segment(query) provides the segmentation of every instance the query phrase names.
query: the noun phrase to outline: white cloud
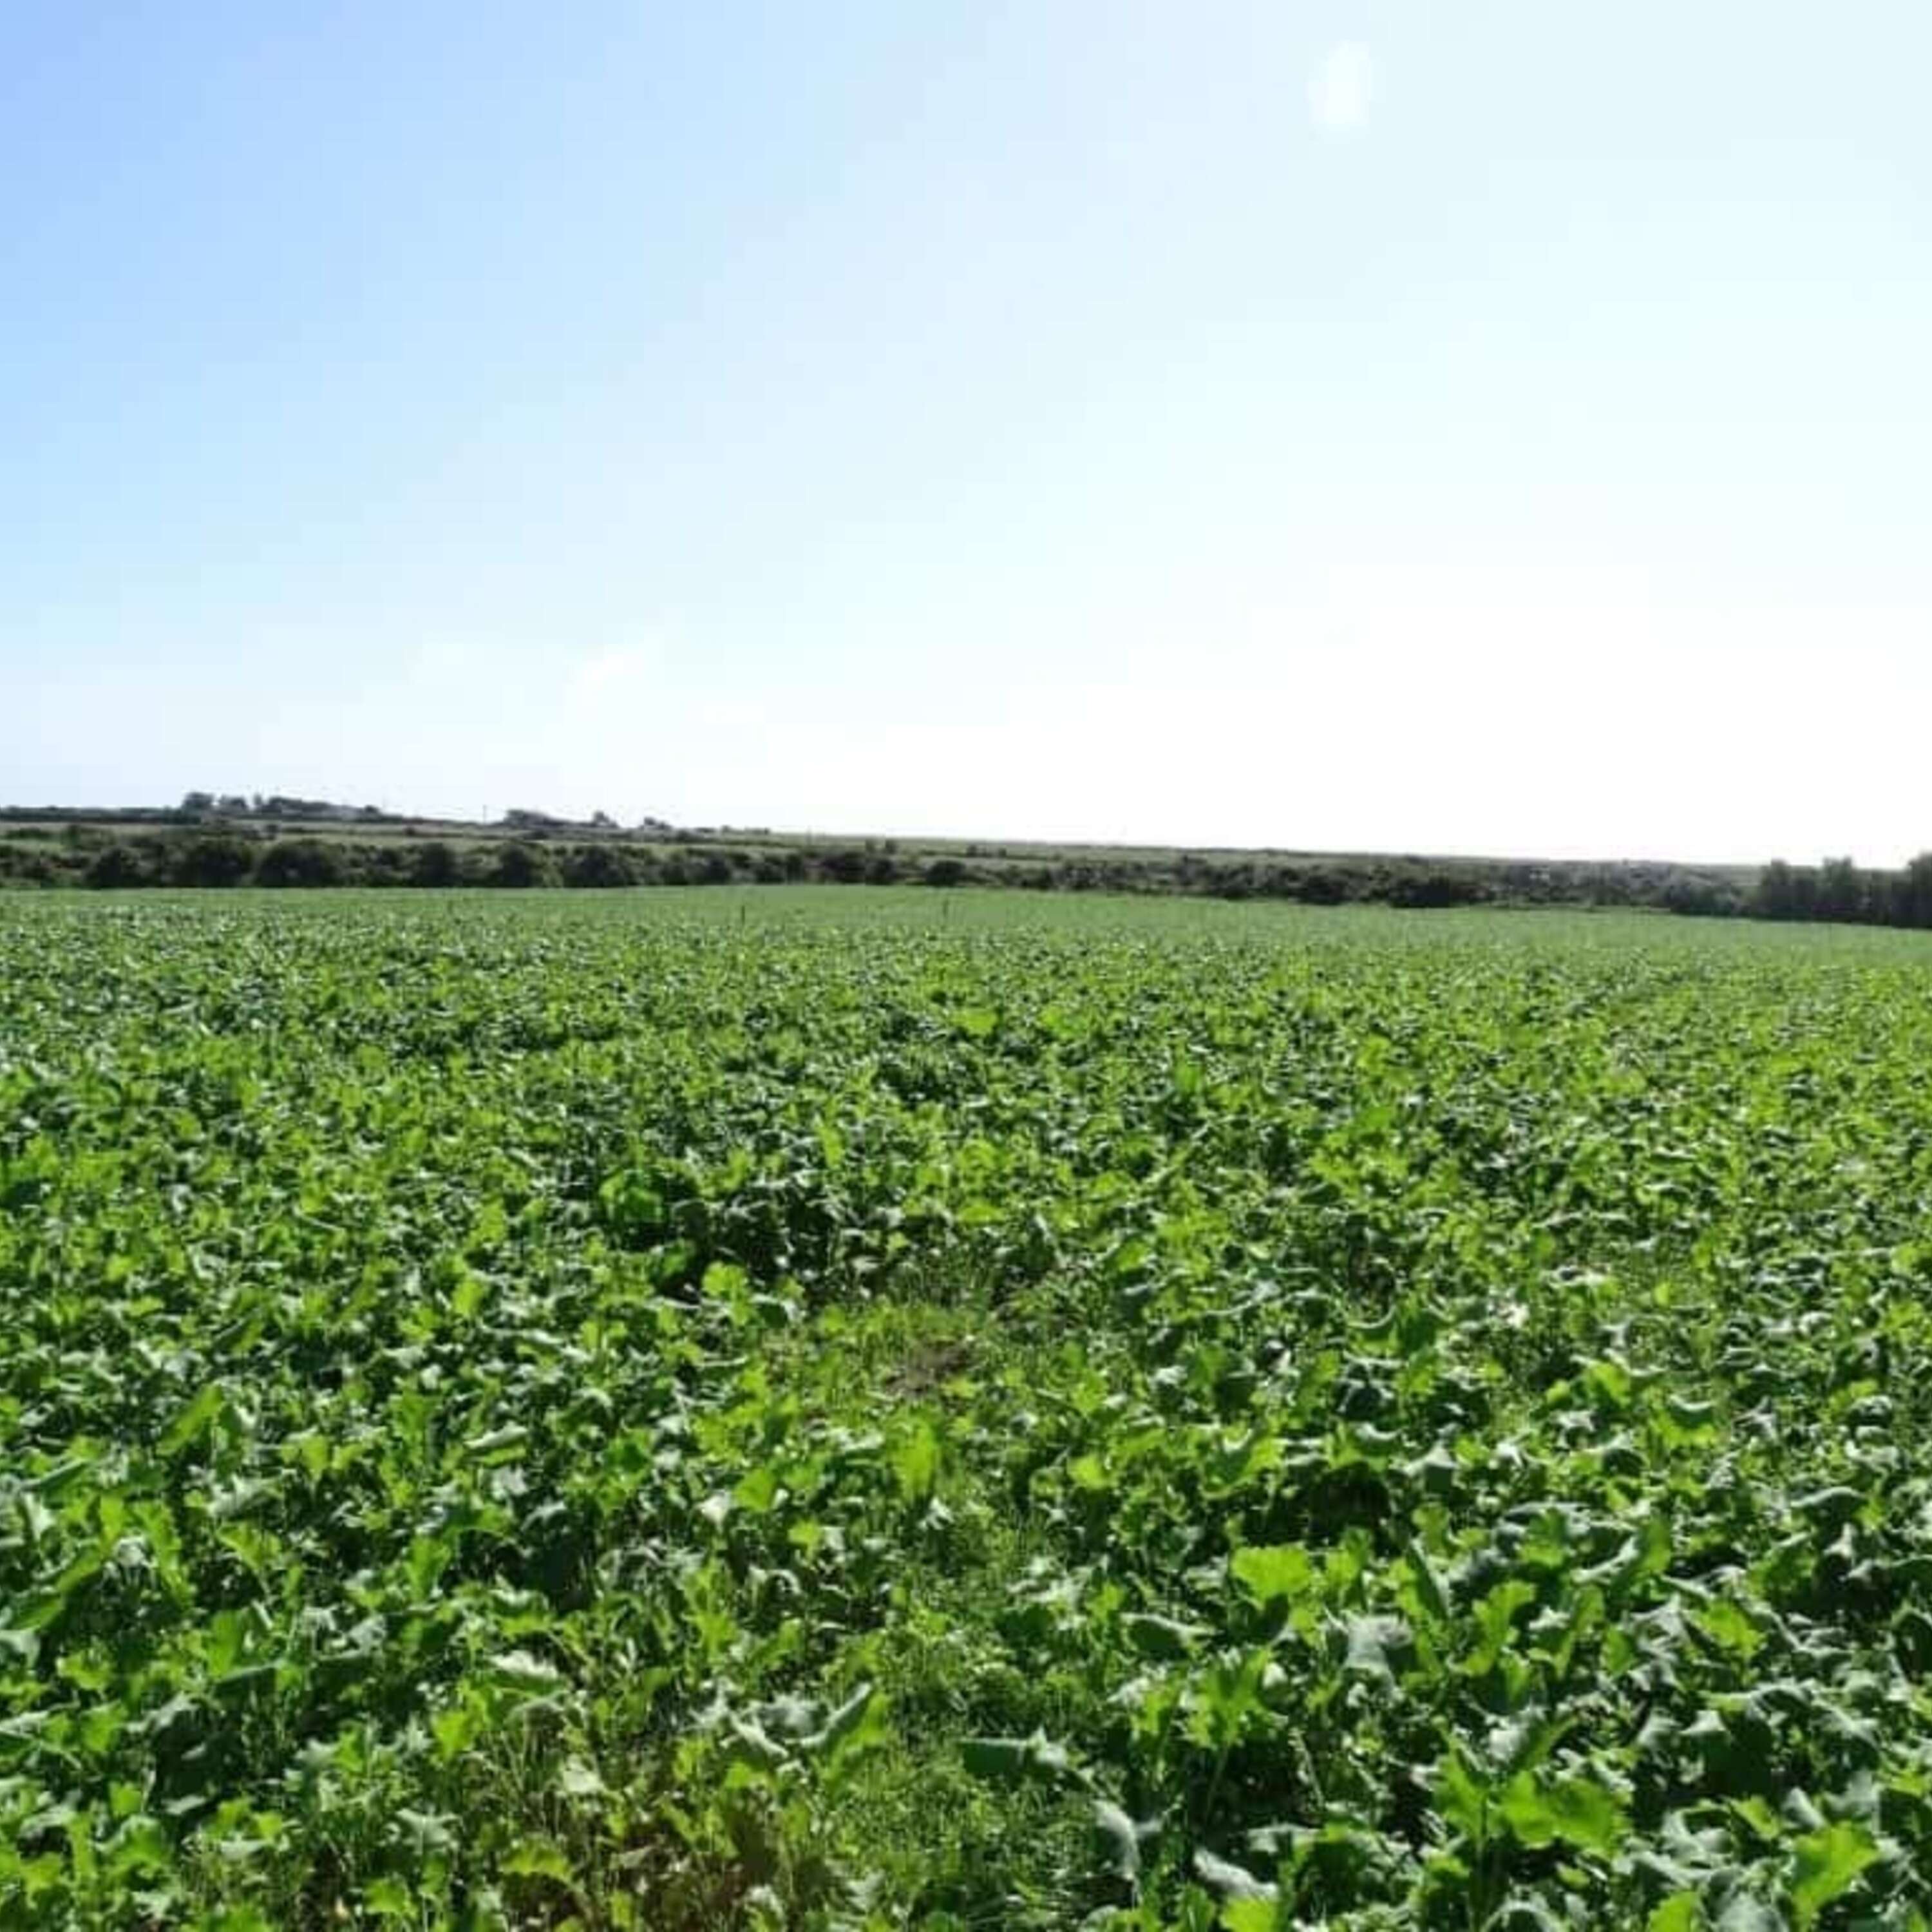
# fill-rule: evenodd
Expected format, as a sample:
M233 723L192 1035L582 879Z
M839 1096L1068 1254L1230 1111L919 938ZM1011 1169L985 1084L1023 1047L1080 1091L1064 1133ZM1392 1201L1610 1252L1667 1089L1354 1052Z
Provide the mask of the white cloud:
M1310 112L1317 127L1340 132L1358 128L1366 122L1372 96L1374 77L1372 59L1368 46L1358 41L1336 44L1323 58L1308 83Z

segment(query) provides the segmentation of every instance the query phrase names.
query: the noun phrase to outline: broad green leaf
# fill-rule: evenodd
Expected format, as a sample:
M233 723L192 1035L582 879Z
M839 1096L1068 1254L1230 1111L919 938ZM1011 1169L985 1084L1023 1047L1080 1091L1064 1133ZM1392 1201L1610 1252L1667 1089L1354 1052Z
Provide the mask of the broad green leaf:
M1706 1923L1700 1900L1694 1892L1680 1892L1667 1898L1654 1909L1646 1922L1646 1932L1696 1932Z
M1839 1820L1806 1834L1792 1844L1792 1900L1801 1925L1813 1924L1825 1906L1850 1891L1863 1872L1880 1858L1879 1847L1870 1832L1862 1824Z
M1491 1816L1496 1796L1458 1749L1452 1749L1438 1768L1435 1782L1437 1803L1444 1816L1458 1831L1478 1846L1486 1843L1492 1831Z
M417 1910L417 1901L402 1881L392 1876L380 1876L370 1880L362 1892L363 1908L380 1918L400 1918L413 1916Z
M211 1383L202 1387L162 1432L158 1446L163 1456L172 1457L204 1437L222 1408L225 1398L220 1385Z
M572 1882L573 1875L570 1862L562 1849L551 1840L527 1837L518 1841L502 1858L499 1868L506 1876L525 1878L547 1878L568 1886Z
M1122 1616L1120 1627L1131 1647L1142 1657L1172 1660L1187 1656L1214 1633L1205 1627L1155 1614L1136 1612Z
M1562 1840L1580 1850L1606 1856L1614 1851L1624 1832L1624 1822L1621 1801L1606 1787L1586 1777L1564 1778L1546 1781L1526 1772L1510 1779L1500 1801L1502 1814L1514 1834L1524 1844L1534 1848Z
M932 1495L940 1469L943 1453L940 1436L928 1420L922 1417L890 1450L890 1460L902 1494L909 1502L922 1502Z
M869 1682L860 1685L828 1714L822 1725L802 1739L806 1749L836 1762L845 1755L884 1742L888 1735L886 1699Z
M1280 1932L1285 1923L1280 1904L1274 1899L1264 1897L1241 1897L1226 1899L1220 1907L1219 1922L1226 1932Z
M1276 1603L1296 1601L1317 1587L1319 1575L1306 1549L1298 1544L1246 1546L1234 1550L1229 1559L1230 1574L1257 1606L1265 1608Z

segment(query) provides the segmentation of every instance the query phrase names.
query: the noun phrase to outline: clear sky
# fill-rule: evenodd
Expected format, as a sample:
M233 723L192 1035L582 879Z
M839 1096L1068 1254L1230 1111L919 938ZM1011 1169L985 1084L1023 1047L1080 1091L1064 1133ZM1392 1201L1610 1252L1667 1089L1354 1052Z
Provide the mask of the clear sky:
M364 0L10 0L0 9L0 798L165 802L190 788L311 794L470 814L516 806L793 828L1562 855L1897 859L1932 842L1932 6L1804 0L1308 0L752 5Z

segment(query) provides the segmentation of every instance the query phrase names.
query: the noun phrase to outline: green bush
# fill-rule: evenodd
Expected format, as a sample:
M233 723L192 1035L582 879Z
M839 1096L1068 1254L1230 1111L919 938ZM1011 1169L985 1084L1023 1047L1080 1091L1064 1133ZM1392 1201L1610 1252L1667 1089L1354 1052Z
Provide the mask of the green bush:
M432 839L419 842L412 850L410 868L411 883L418 886L435 888L453 886L460 883L461 869L456 849L446 841Z
M512 841L498 846L489 875L489 883L497 886L529 888L554 885L558 883L558 871L552 856L534 845L521 841Z
M255 854L250 841L231 834L210 834L189 838L174 847L169 856L168 881L176 885L194 887L232 887L248 879L254 867Z
M141 854L126 844L116 844L100 850L88 866L85 876L88 886L103 889L116 889L141 886L150 883L150 876L143 865Z
M262 886L275 887L320 887L344 884L348 870L340 850L319 838L280 840L270 845L262 854L254 868L254 881Z
M602 888L629 886L637 884L639 877L631 854L620 848L604 843L572 848L563 862L562 874L565 884L573 887Z

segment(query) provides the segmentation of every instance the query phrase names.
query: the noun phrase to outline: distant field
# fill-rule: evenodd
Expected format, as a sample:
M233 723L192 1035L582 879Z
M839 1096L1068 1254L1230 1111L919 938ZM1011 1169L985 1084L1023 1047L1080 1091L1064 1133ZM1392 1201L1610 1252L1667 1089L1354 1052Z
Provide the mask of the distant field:
M1323 910L1198 898L779 885L658 891L12 893L0 905L0 1926L1187 1928L1923 1927L1932 1888L1932 942L1924 934L1590 914Z

